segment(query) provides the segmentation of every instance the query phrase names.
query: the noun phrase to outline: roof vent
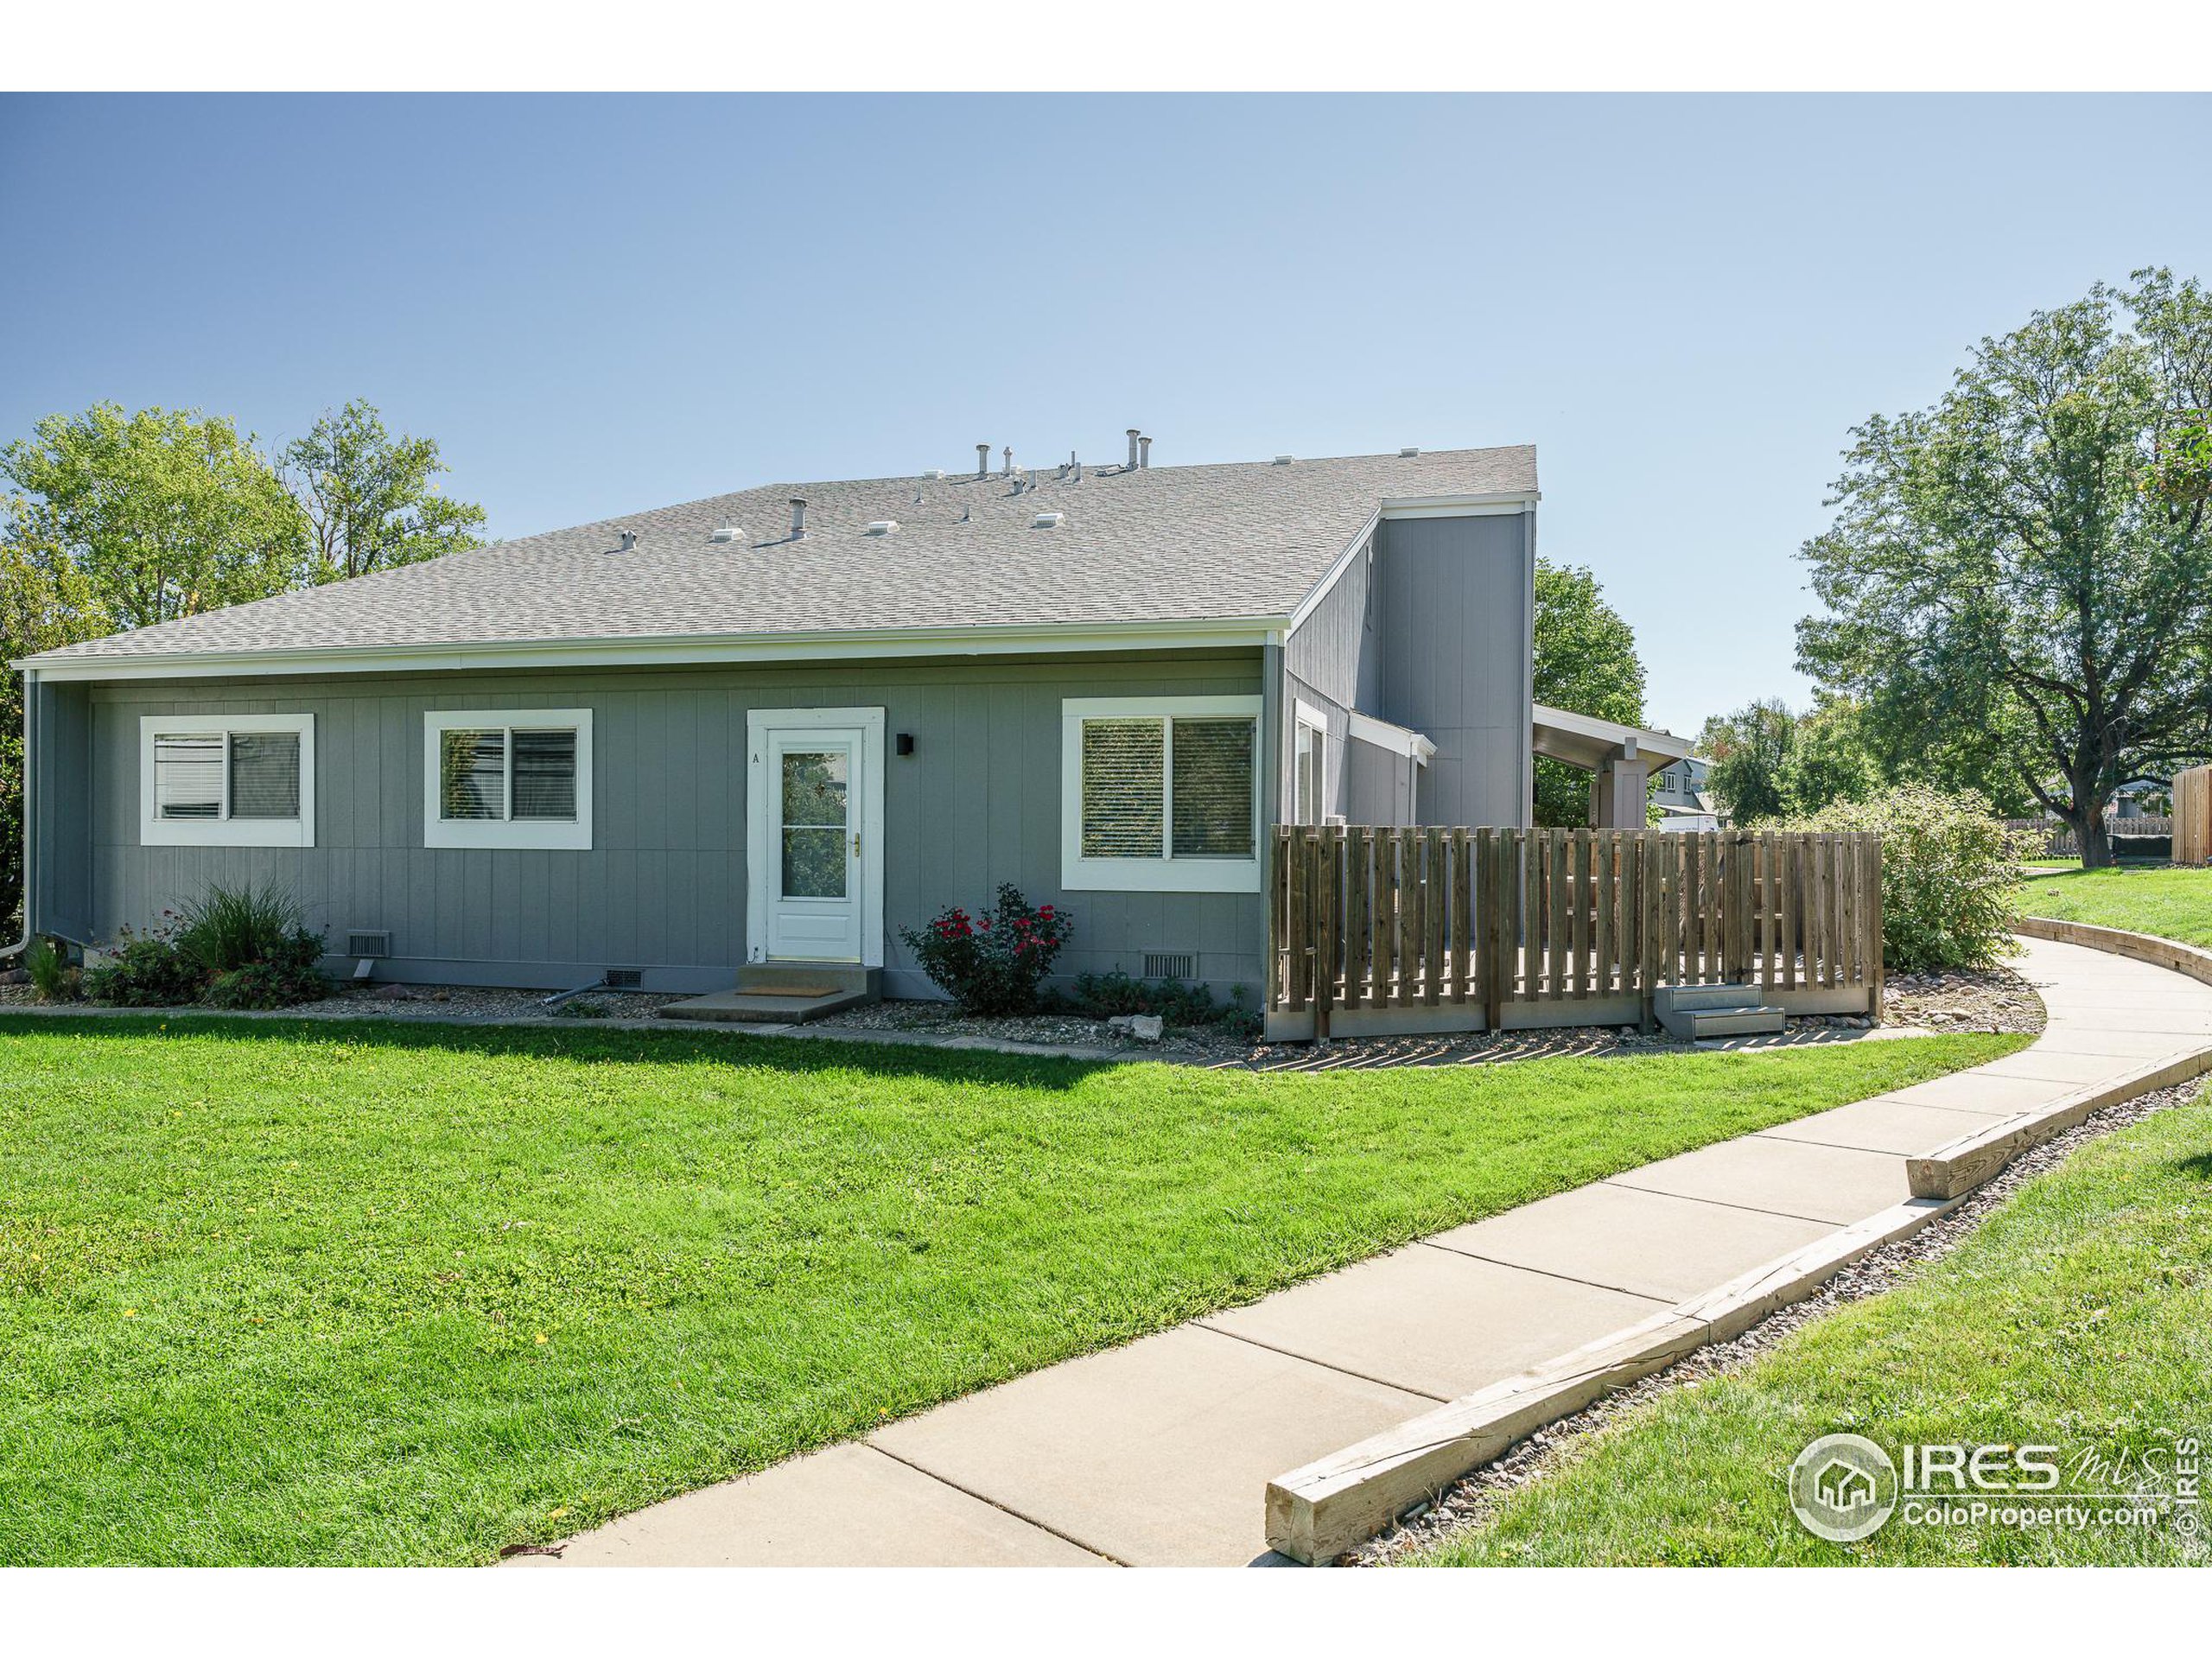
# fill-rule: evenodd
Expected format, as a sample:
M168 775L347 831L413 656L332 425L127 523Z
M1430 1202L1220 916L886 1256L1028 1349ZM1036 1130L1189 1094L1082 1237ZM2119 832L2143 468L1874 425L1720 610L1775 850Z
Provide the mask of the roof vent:
M1127 429L1128 450L1125 470L1136 470L1140 464L1140 447L1141 432L1139 429L1132 428Z
M1278 466L1288 466L1294 464L1294 457L1288 454L1278 454L1273 457L1273 464Z
M1032 528L1057 529L1063 522L1065 514L1059 512L1041 512L1035 514L1032 522Z
M1141 469L1148 469L1150 447L1153 441L1149 435L1141 435L1139 440L1140 450L1139 466Z
M987 442L980 442L976 445L977 455L977 464L975 476L979 480L988 478L989 471L989 455L990 445Z
M743 527L731 524L715 527L710 533L709 541L715 543L728 543L740 542L744 539Z
M1421 450L1416 446L1403 446L1398 453L1401 458L1417 458L1420 454Z
M869 522L866 533L871 536L880 537L892 534L898 527L897 521L886 519Z
M940 467L929 467L923 470L919 475L921 479L927 480L941 480L944 476L944 470Z
M804 498L789 498L791 512L791 535L793 539L803 537L805 533L804 518L806 503Z
M625 552L633 550L639 539L637 532L626 530L620 532L620 550Z

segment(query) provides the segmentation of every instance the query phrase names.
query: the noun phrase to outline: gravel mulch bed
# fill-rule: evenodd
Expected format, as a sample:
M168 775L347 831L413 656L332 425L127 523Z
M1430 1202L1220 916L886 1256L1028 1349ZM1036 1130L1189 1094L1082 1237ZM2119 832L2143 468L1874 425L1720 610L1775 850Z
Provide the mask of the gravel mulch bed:
M1957 1249L1967 1236L2029 1180L2062 1163L2078 1147L2184 1103L2202 1085L2194 1081L2117 1103L2017 1158L2002 1173L1964 1198L1955 1209L1909 1237L1882 1247L1844 1269L1811 1298L1778 1310L1732 1341L1700 1348L1682 1360L1546 1427L1447 1489L1435 1502L1409 1515L1390 1531L1339 1560L1342 1565L1382 1566L1484 1524L1509 1494L1556 1472L1583 1437L1604 1429L1647 1401L1745 1369L1797 1330L1841 1306L1888 1291Z
M1916 1026L1939 1031L2038 1033L2044 1027L2045 1012L2037 993L2027 981L2012 969L1999 968L1984 970L1894 976L1886 982L1884 1018L1891 1024Z
M556 1018L583 1021L596 1018L636 1019L651 1016L666 1004L686 999L683 993L584 993L549 1009L543 1001L551 992L533 989L386 983L338 986L329 996L281 1011L306 1018L372 1018L434 1020L511 1020ZM26 984L0 984L0 1007L38 1005L35 988Z
M814 1023L820 1027L855 1031L893 1032L1066 1047L1126 1051L1132 1055L1173 1058L1201 1065L1241 1065L1252 1052L1252 1044L1218 1027L1168 1027L1159 1041L1143 1042L1100 1020L1073 1013L1041 1013L1034 1015L982 1018L963 1015L951 1003L930 1001L887 1000L848 1009Z

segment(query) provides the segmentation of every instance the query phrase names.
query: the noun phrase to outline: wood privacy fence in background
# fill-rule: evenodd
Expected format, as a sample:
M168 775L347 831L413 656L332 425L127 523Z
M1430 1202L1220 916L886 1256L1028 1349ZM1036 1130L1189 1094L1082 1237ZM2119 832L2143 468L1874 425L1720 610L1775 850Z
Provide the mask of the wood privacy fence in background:
M1726 983L1754 986L1765 1002L1798 1014L1878 1013L1881 981L1880 839L1877 835L1331 826L1277 828L1273 849L1266 1013L1270 1037L1649 1022L1659 988Z
M2212 861L2212 766L2178 772L2172 779L2173 831L2172 859L2177 864L2202 865Z
M2126 817L2109 813L2105 819L2107 836L2116 856L2132 856L2130 842L2154 842L2177 834L2180 818L2149 816ZM2005 827L2039 836L2037 855L2051 858L2080 857L2079 838L2073 828L2060 820L2046 818L2005 819ZM2169 856L2167 849L2158 847L2153 855L2162 859Z

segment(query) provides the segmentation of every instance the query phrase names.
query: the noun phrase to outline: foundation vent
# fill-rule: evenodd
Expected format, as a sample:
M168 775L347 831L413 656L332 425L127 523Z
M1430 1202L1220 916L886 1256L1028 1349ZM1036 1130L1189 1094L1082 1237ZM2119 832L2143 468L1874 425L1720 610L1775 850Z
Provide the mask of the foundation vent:
M607 988L615 989L635 989L642 987L642 969L611 968L606 969L601 982Z
M1143 977L1149 979L1191 980L1196 976L1196 958L1194 953L1185 952L1176 953L1147 952L1143 957Z
M349 930L346 936L346 944L343 955L355 958L389 958L392 953L392 933L389 931L368 930Z

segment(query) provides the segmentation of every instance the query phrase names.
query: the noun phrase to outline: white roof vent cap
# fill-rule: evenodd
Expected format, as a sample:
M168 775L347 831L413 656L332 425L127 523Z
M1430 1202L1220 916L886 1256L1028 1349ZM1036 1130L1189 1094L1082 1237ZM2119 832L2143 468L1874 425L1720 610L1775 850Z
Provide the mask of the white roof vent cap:
M1065 515L1058 512L1039 512L1033 518L1032 528L1056 529L1060 526Z
M1294 464L1294 457L1288 454L1278 454L1273 457L1273 464L1278 466L1288 466Z
M1417 458L1421 452L1417 446L1404 446L1399 450L1400 458Z
M919 475L921 479L928 480L940 480L945 476L943 467L929 467L923 470Z
M710 533L709 541L717 543L726 543L740 542L745 538L742 526L730 524L715 527Z
M870 522L867 526L867 533L871 536L885 536L893 533L898 527L897 521L887 519Z

